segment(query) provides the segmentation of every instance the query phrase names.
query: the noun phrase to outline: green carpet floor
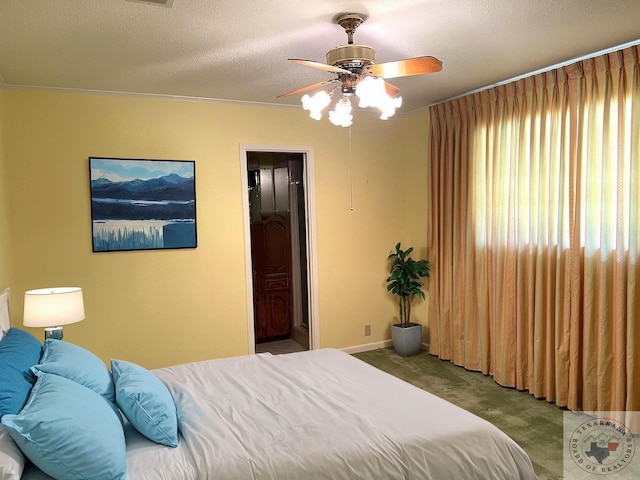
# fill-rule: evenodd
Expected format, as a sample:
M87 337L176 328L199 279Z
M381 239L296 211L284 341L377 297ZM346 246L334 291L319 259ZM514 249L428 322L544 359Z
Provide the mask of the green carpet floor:
M489 377L477 372L472 372L437 358L423 351L418 355L411 357L400 357L392 348L385 348L353 355L378 368L434 394L483 418L494 424L519 444L529 455L540 480L554 480L562 478L563 433L562 428L563 416L560 408L543 400L536 399L527 393L502 387L496 383Z

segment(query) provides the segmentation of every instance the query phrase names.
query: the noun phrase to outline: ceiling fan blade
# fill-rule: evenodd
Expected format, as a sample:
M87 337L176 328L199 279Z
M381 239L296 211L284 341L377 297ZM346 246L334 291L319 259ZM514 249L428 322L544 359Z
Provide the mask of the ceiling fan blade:
M321 82L304 87L298 89L290 92L279 95L275 98L280 98L284 97L298 94L312 90L328 84L332 83L336 81L335 79L325 81Z
M287 59L290 61L306 66L326 71L338 73L344 73L351 74L352 72L348 70L330 65L322 63L309 60L297 59Z
M379 64L375 64L368 67L369 72L376 76L386 78L392 78L433 73L442 70L442 62L436 58L431 56L424 56L415 58Z
M397 87L387 82L385 82L385 86L386 92L391 98L395 97L400 91L401 90Z

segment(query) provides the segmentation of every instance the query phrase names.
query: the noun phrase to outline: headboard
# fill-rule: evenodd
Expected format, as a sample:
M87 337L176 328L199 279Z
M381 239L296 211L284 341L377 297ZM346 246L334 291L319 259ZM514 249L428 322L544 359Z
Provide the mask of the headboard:
M0 339L3 337L5 332L11 327L9 309L9 288L0 291Z

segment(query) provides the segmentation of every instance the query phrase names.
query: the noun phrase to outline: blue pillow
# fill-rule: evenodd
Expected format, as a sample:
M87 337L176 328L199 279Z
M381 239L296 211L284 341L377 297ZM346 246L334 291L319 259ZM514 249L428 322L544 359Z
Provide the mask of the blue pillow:
M71 380L95 391L111 402L115 402L114 384L111 374L103 362L91 352L74 344L64 341L53 339L47 339L44 344L44 350L40 362L32 367L33 374L37 375L41 372L58 375Z
M34 336L27 332L16 328L10 328L0 342L0 417L6 414L17 414L27 402L31 390L35 382L35 378L30 371L30 367L39 362L42 352L42 345Z
M166 386L151 372L138 365L124 361L111 359L111 367L115 384L116 403L129 421L140 433L154 442L177 448L178 441L176 408L171 395Z
M27 403L19 415L5 415L2 419L2 423L23 452L42 471L58 480L124 480L126 476L126 447L124 434L119 418L112 405L94 391L63 377L44 373L40 374Z

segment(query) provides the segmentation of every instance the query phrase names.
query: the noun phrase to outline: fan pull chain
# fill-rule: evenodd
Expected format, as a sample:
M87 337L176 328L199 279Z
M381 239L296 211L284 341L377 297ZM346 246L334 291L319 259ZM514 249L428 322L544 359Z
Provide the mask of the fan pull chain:
M353 186L352 163L352 145L351 126L348 127L349 149L349 170L350 192L350 211L354 211L353 200Z

